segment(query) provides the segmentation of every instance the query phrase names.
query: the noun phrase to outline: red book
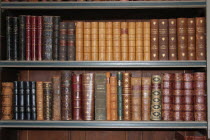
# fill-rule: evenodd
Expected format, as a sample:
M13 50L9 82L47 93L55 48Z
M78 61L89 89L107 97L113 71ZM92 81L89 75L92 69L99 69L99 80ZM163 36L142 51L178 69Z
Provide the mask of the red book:
M43 25L43 20L42 16L37 16L37 33L36 31L37 35L37 51L36 52L37 56L37 60L41 61L42 59L42 32L43 28L42 23Z
M37 25L36 16L31 16L31 59L32 61L36 61L36 43L37 45L36 40L37 42L36 36L37 28L36 30L37 26L36 23Z
M31 60L31 17L30 16L26 16L26 60L29 61Z

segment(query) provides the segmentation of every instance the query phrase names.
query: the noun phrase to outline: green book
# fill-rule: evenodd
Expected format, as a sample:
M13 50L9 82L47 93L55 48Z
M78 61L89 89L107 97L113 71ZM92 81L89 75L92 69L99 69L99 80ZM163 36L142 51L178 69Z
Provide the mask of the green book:
M118 102L118 120L123 120L123 112L122 97L122 72L118 72L117 75L117 88Z

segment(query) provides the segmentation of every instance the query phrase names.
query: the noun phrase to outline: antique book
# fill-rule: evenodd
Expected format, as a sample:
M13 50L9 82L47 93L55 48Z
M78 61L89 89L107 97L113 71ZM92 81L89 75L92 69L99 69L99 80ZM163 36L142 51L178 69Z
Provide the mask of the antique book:
M129 47L128 51L129 55L128 54L129 58L128 60L131 61L135 61L136 59L136 29L135 29L136 27L136 23L134 22L128 22L128 49Z
M188 21L187 27L188 25L187 29L188 33L188 60L195 60L196 54L196 41L195 43L196 39L196 35L195 37L196 33L195 28L196 24L195 22L195 18L188 18L187 21L188 19L187 23Z
M94 103L95 105L94 98L94 73L83 73L82 76L82 89L83 93L82 97L83 103L82 105L83 113L84 120L94 120L95 113L94 112Z
M18 99L19 103L18 101L19 113L19 120L25 120L25 110L26 112L25 107L25 85L24 81L18 81L18 92L19 96L18 94Z
M151 59L151 60L155 61L159 60L159 39L158 39L160 31L159 33L159 20L157 19L152 19L150 20L151 24L151 57L150 55Z
M24 89L25 87L25 119L27 120L31 120L31 116L32 112L31 107L31 92L30 94L31 91L30 86L30 82L29 81L25 81L24 84L25 84Z
M68 22L67 25L67 47L68 45L67 52L67 60L74 61L76 56L75 51L76 51L75 48L76 50L75 37L76 39L75 34L75 27L76 29L75 24L75 22Z
M7 52L6 56L7 58L5 59L10 60L12 60L12 56L13 52L12 53L13 49L12 51L12 43L13 39L12 35L13 37L12 32L13 29L12 24L13 26L12 22L13 18L9 16L7 16L6 19L6 36L7 48Z
M53 53L53 60L59 60L59 43L60 45L59 40L59 32L60 24L59 26L60 22L60 16L53 16L53 44L52 48L54 49L52 49Z
M12 24L12 34L13 38L12 43L12 49L13 53L12 58L14 60L18 60L18 38L19 34L18 27L18 18L17 17L13 17Z
M84 22L84 61L91 61L91 22Z
M52 49L53 45L53 16L43 16L43 60L53 60L53 49L52 51L53 47Z
M118 111L117 104L117 77L115 76L111 76L110 79L110 105L111 105L110 109L111 107L110 112L110 120L115 121L113 120L118 120L118 114L117 109Z
M121 38L120 40L121 36L121 33L120 22L115 21L114 23L113 21L113 40L112 38L113 42L113 61L120 61L121 59Z
M1 101L2 104L1 105L2 108L1 109L2 113L1 111L1 120L12 120L13 118L13 101L12 103L13 99L13 83L11 82L2 82L2 86Z
M143 31L144 27L143 22L139 21L137 22L136 23L136 60L139 61L143 61L144 59L144 29Z
M113 27L113 23L111 22L105 22L105 28L106 32L105 30L106 36L105 34L106 48L106 61L112 61L113 59L113 44L112 40L113 34L113 29L112 31Z
M107 120L111 120L111 88L110 85L111 87L110 83L110 79L111 75L110 72L106 72L106 112L107 110L106 114L106 118Z
M32 61L36 61L37 58L36 57L37 40L36 35L37 37L37 17L35 16L31 16L31 59Z
M19 53L18 51L19 55L19 60L26 60L25 53L26 55L25 51L26 51L25 47L26 43L25 45L26 38L25 34L26 30L26 22L25 24L26 20L26 16L24 15L20 15L19 18Z
M144 36L143 34L144 42L144 48L143 46L144 50L143 48L144 55L144 59L142 60L146 61L150 61L150 48L151 50L150 45L150 21L144 21L143 24L143 28Z
M187 60L188 58L188 41L187 36L188 38L187 29L187 18L177 18L177 40L178 44L177 42L178 48L178 60Z
M141 92L141 77L131 77L131 105L132 119L130 120L136 121L140 121L141 119L142 114L141 113L141 95L142 97Z
M43 42L42 38L43 26L43 17L41 16L37 16L37 60L40 61L42 60L42 51L43 53L42 48L42 40Z
M123 95L122 93L123 101L123 120L127 121L131 120L132 115L131 108L131 73L127 72L124 72L123 75L122 85L123 87Z
M196 17L195 21L196 19L196 60L206 60L206 18L204 17Z
M168 44L169 46L168 41L169 38L168 34L169 30L168 32L168 19L159 19L159 60L168 60L168 51L169 53L168 48L169 50Z
M62 71L61 74L61 104L62 102L61 107L61 119L64 120L72 120L72 95L71 90L72 92L71 87L71 72L69 71Z
M72 100L73 104L72 109L73 109L72 111L73 115L72 119L75 120L81 120L83 119L82 116L83 118L82 113L82 76L79 74L72 74L72 98L73 102Z
M121 54L121 60L124 61L128 61L129 59L129 48L128 44L129 46L128 42L129 44L128 39L128 22L120 22L120 42L121 40L120 45L120 49L116 48L118 49L114 52L117 52L117 54L119 49L121 51L119 51ZM115 46L113 49L115 50Z
M177 53L177 19L168 19L169 29L169 36L168 34L169 38L168 38L169 40L169 60L177 60L177 56L178 58Z
M95 120L106 120L106 74L104 73L95 73ZM112 88L111 86L111 90L112 92ZM112 94L111 95L112 97ZM112 117L112 114L111 115Z
M19 103L18 105L19 101L18 86L18 81L14 81L13 84L13 119L15 120L19 120Z
M141 90L142 96L142 102L141 100L142 106L142 119L143 121L147 121L150 120L151 106L150 101L151 103L151 77L142 77L142 90L141 88L142 92Z
M99 35L98 22L91 22L91 60L94 61L98 61L99 59L99 54L98 56L99 48L99 37L98 39Z
M26 26L25 24L26 28L25 26L26 30L25 34L26 40L25 38L26 42L25 40L26 50L26 60L29 61L31 60L31 16L26 16L26 21L25 22Z
M30 93L31 107L30 105L31 109L31 120L37 120L37 114L36 99L36 83L37 82L33 81L28 82L30 83Z
M59 51L59 56L58 56L60 61L63 61L67 60L67 22L60 22L60 33L59 38L60 36Z
M105 24L106 26L105 22L99 22L99 61L105 61L106 59L106 31Z
M36 91L37 95L36 93L36 99L37 113L37 120L44 120L44 102L43 97L44 99L43 86L43 82L41 81L37 81L36 84L36 89L37 93Z
M161 101L162 95L161 88L161 84L162 80L160 75L153 75L152 78L152 89L151 104L151 120L156 121L160 121L162 118L161 109L162 111Z
M60 76L55 76L53 77L52 78L52 120L61 120L61 103L62 105L61 100L61 80Z
M117 72L117 93L118 101L117 99L118 107L117 105L118 111L118 120L123 120L123 107L122 100L123 102L122 95L123 93L122 80L123 79L122 72Z
M77 23L76 21L76 61L83 61L84 57L83 58L84 52L84 39L83 41L84 37L84 28L83 30L84 26L84 23L82 21L78 21Z
M52 83L50 82L43 82L43 93L44 99L43 97L44 104L43 108L44 116L44 120L52 120Z

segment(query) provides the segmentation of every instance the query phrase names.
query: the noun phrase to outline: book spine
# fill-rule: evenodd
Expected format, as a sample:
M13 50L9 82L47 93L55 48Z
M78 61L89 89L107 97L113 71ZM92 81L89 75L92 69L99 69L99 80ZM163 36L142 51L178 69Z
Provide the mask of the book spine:
M44 120L44 102L43 97L44 99L43 86L43 82L41 81L37 81L36 84L36 92L37 90L36 98L37 112L37 120Z
M177 60L177 20L175 19L169 19L168 24L169 22L169 60Z
M13 18L8 16L7 18L6 16L6 34L7 40L6 38L7 46L7 60L12 60L12 53L13 55L12 50L13 52L12 47L12 40L13 42L12 33L13 28L12 25L13 25L12 22Z
M136 32L135 28L136 24L135 22L128 22L128 45L129 51L128 49L129 57L129 61L135 61L136 59Z
M25 32L26 40L26 51L25 49L26 53L26 60L29 61L31 60L31 16L26 16L26 23L25 21L26 25L26 34Z
M25 53L25 49L26 49L25 47L26 43L25 45L26 37L25 39L26 35L25 37L26 27L26 22L25 24L26 20L26 16L24 15L20 15L19 18L19 60L26 60Z
M37 120L37 114L36 99L36 83L37 82L34 81L30 82L30 93L31 107L31 120Z
M144 50L143 48L144 56L144 61L150 61L150 21L147 21L143 22L143 27L144 37L143 35L144 41L144 48L143 46Z
M52 49L53 53L53 60L59 60L59 38L60 24L59 25L60 21L60 16L54 16L53 19L53 47L52 45L53 51Z
M18 88L19 98L18 96L19 104L18 102L19 106L18 104L19 108L19 120L25 120L25 110L26 112L25 107L25 94L24 96L25 92L25 85L24 81L18 81Z
M195 60L196 55L195 51L196 49L195 45L196 46L195 40L196 42L195 34L196 36L195 27L196 23L195 22L195 18L188 18L188 29L187 27L188 35L188 60Z
M113 34L113 29L112 31L113 27L113 23L111 22L107 22L105 23L106 33L105 31L106 35L105 37L106 43L106 61L112 61L113 59L113 44L112 40Z
M111 112L110 114L111 118L110 120L115 121L113 120L118 120L117 105L117 77L113 76L111 76L110 79L110 99L111 109L110 113Z
M37 39L36 37L37 31L36 27L37 29L37 17L35 16L31 16L31 20L30 18L31 22L31 59L32 61L36 61L37 58L36 57L37 41L36 43Z
M106 35L105 22L99 22L99 61L105 61L106 59L106 37L105 39Z
M18 89L18 81L14 81L13 84L14 85L13 92L13 119L15 120L19 120L19 106L18 101L19 103L18 96L19 98Z
M52 120L61 120L61 87L60 82L61 84L61 78L58 76L54 76L52 79L52 95L53 93L52 98Z
M106 105L107 113L106 111L107 117L106 116L107 120L111 120L111 92L110 89L111 91L110 87L111 89L110 85L111 87L110 83L110 79L111 75L110 72L106 72Z
M82 39L84 39L83 35L84 37L84 23L82 22L76 22L76 61L83 61L84 59L84 40Z
M18 60L18 34L19 36L18 32L19 34L18 27L18 18L17 17L13 17L13 24L12 22L13 26L12 24L13 28L11 29L13 29L12 33L13 37L12 45L13 49L12 48L13 52L13 57L12 55L13 59L14 60Z
M159 44L159 38L158 40L159 34L159 23L158 19L151 19L151 60L155 61L159 60L159 46L158 42Z
M91 22L84 22L84 61L91 61Z
M126 22L121 22L120 27L121 27L120 30L120 41L121 39L120 46L120 52L118 53L121 53L121 60L124 61L128 61L129 59L129 48L128 44L129 46L128 41L128 23ZM117 49L116 52L119 50L116 48ZM115 49L115 48L116 47L112 48Z
M113 40L112 38L113 42L113 60L116 61L120 61L121 59L121 48L120 50L121 43L121 38L120 40L121 35L120 37L121 31L119 30L121 30L120 26L120 22L113 22Z
M122 79L123 75L122 77L122 72L118 72L117 75L117 88L118 102L117 101L118 105L118 120L123 120L123 109L122 100L123 102L122 96L123 90L122 83Z
M91 22L91 60L94 61L98 61L99 59L99 54L98 56L99 50L99 40L98 35L99 37L98 30L99 32L98 28L99 30L98 26L98 22Z
M65 22L60 22L60 41L59 45L60 43L59 50L59 59L60 61L64 61L67 60L67 54L66 56L67 52L67 23Z
M106 74L104 73L95 73L95 120L106 120Z
M69 22L67 26L68 26L67 29L67 46L68 46L67 50L68 48L67 53L68 53L67 56L67 60L74 61L76 56L75 51L76 51L75 48L75 37L76 39L75 34L75 27L76 29L75 24L75 22Z
M145 60L144 59L144 32L143 28L144 28L143 22L136 22L136 60L141 61Z
M52 120L52 83L50 82L43 82L43 86L44 102L44 120Z
M28 81L26 81L25 84L24 88L25 86L25 119L27 120L31 120L31 101L30 97L31 99L30 92L30 82Z
M42 60L42 39L43 25L43 17L41 16L37 16L37 60L40 61Z

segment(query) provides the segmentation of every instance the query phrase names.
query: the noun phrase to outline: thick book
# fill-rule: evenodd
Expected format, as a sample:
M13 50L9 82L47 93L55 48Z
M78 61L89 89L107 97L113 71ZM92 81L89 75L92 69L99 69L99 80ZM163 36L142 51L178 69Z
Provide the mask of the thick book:
M150 49L151 51L150 44L150 21L144 21L143 24L143 29L144 35L143 36L144 40L143 38L144 45L143 49L144 55L144 59L142 60L146 61L150 61L150 51L151 53Z
M129 46L128 41L128 22L121 22L120 25L120 42L121 40L120 45L120 47L121 51L120 49L121 56L121 60L124 61L128 61L129 59L129 48L128 44ZM116 51L117 53L118 48ZM115 48L116 47L112 48L115 49Z
M25 85L24 81L18 81L18 95L19 93L18 100L19 114L19 120L25 120L25 110L26 112L25 107Z
M159 60L159 46L158 42L159 44L159 38L158 40L159 36L159 23L158 19L152 19L150 20L151 24L151 57L150 55L151 59L151 60L155 61Z
M61 100L61 80L60 76L55 76L53 77L52 78L52 120L61 120L61 103L62 105Z
M105 22L105 27L106 33L105 37L106 45L106 61L112 61L113 59L113 44L112 40L113 34L113 29L112 31L113 27L113 23L111 22Z
M35 16L31 16L31 20L30 18L31 22L31 59L32 61L36 61L37 59L37 55L36 57L37 52L36 54L37 48L37 17Z
M118 107L118 120L123 120L123 108L122 99L123 101L122 97L123 91L122 83L123 75L122 77L122 72L118 72L117 75L117 91L118 101L117 99Z
M115 121L113 120L118 120L117 104L117 77L115 76L111 76L110 79L110 106L111 104L110 111L110 120Z
M111 73L110 72L106 72L106 116L107 114L106 118L107 120L111 120L111 90L110 87L111 89L110 85L111 87L110 82Z
M37 54L37 60L40 61L42 60L42 51L43 53L42 48L43 48L42 45L43 40L42 39L43 35L42 37L43 27L43 17L41 16L37 16L37 52L36 50Z
M31 60L31 16L26 15L28 16L26 16L25 27L26 30L25 35L25 47L26 51L25 49L26 55L25 53L26 57L26 60L29 61Z
M25 45L26 38L25 34L26 30L26 22L25 24L26 20L26 16L24 15L20 15L19 18L19 53L18 51L19 55L19 60L26 60L25 53L26 55L25 50L26 52L25 47L26 43Z
M30 97L31 99L30 86L30 82L29 81L25 81L24 84L25 84L24 89L25 87L25 106L24 104L25 110L25 119L27 120L31 120L31 111L32 113L31 108L31 101Z
M44 107L43 105L44 111L44 120L52 120L52 83L50 82L43 82L43 91L44 97L43 102L44 100Z
M91 59L91 22L84 22L84 61L90 61Z
M188 25L187 29L188 33L188 60L195 60L196 56L196 41L195 43L196 39L196 35L195 37L196 33L195 29L196 25L195 18L188 18L188 22L187 27Z
M60 23L60 16L54 16L53 19L53 47L52 45L53 51L52 49L53 53L53 60L59 60L59 43L60 45L59 41L59 37Z
M129 45L128 53L129 59L127 60L131 61L135 61L136 59L136 31L135 26L136 28L136 23L134 22L128 22L128 47Z
M76 47L75 44L76 46L75 42L76 44L75 40L76 36L75 35L75 28L76 28L75 26L75 22L68 22L67 25L67 60L74 61L76 56L75 51L76 51Z
M94 61L98 61L99 59L99 54L98 56L99 48L99 37L98 39L99 35L98 22L91 22L91 60Z
M106 26L105 22L99 22L99 61L105 61L106 59L106 37L105 39L106 35L106 31L105 24Z
M114 22L113 23L113 40L112 38L113 42L113 61L120 61L121 59L121 38L120 40L121 36L120 34L121 34L120 22L116 21Z
M14 81L13 84L14 88L13 86L13 119L15 120L19 120L19 103L18 105L19 100L17 99L19 99L18 88L18 81Z
M76 22L76 61L83 61L84 59L84 39L83 41L84 37L84 22L80 21Z
M144 27L143 22L139 21L137 22L136 23L136 60L139 61L143 61L144 59L144 29L143 31Z
M59 50L59 54L58 56L60 61L63 61L67 60L67 22L60 22L60 34L59 38L60 36Z
M177 56L178 58L177 53L177 19L168 19L169 29L169 36L168 34L169 38L169 60L177 60Z
M31 109L31 120L37 120L37 113L36 98L36 83L37 82L33 81L28 82L30 83L30 95L31 107L30 105Z
M6 37L7 47L7 52L6 56L7 58L5 59L10 60L14 59L12 57L13 52L11 51L13 51L12 48L12 43L13 39L12 35L13 37L12 32L12 27L13 29L12 24L13 26L12 22L13 18L9 16L7 16L6 19L6 35L7 39Z
M36 96L36 100L37 114L37 120L44 120L44 99L43 86L43 82L41 81L37 81L36 84L36 92L37 90L36 94L37 92Z

